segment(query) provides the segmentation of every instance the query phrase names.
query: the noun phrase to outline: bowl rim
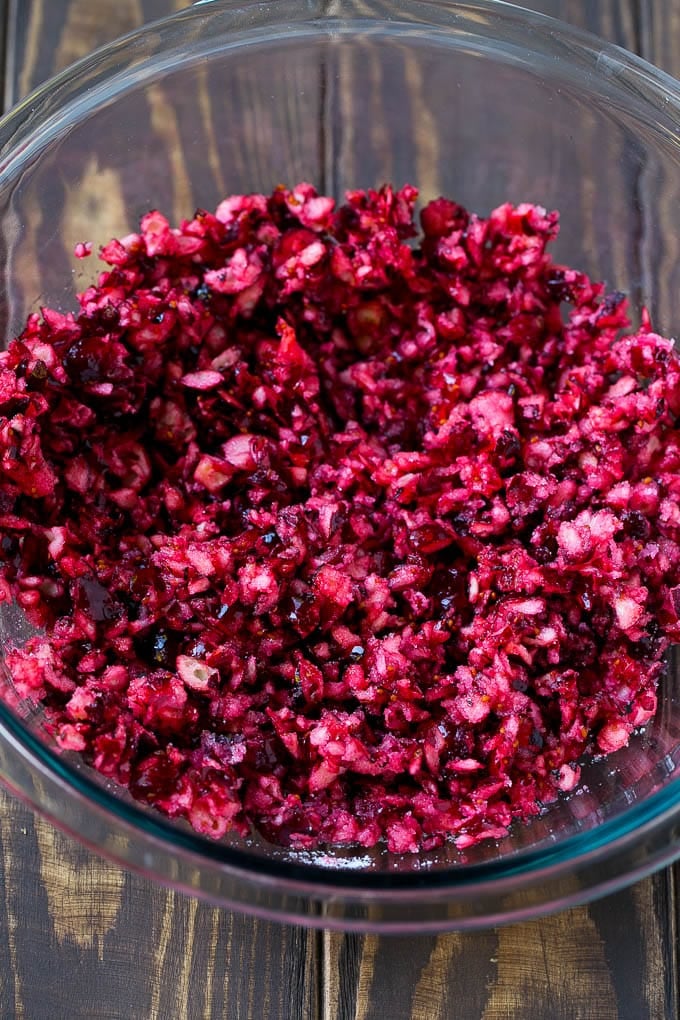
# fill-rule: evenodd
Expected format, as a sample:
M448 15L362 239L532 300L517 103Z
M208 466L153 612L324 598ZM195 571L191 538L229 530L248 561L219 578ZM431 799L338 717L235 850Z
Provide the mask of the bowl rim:
M283 883L306 894L370 896L370 901L389 900L397 893L403 902L441 899L442 892L472 894L481 889L515 888L562 875L579 863L587 867L607 856L613 847L623 848L659 831L680 813L680 774L657 792L623 810L618 816L538 849L522 848L500 859L419 871L360 871L264 857L174 827L159 814L153 817L134 804L119 799L72 766L31 733L14 711L0 702L0 738L33 763L38 770L55 778L63 789L95 803L131 831L145 836L164 848L247 877L249 881ZM479 14L520 30L530 29L531 41L549 45L562 44L590 66L594 81L631 91L666 120L660 127L670 135L680 112L680 83L640 57L559 20L501 0L406 0L405 5L384 21L389 27L408 22L405 11L420 11L422 24L435 26L428 16L435 10L471 23ZM216 18L229 22L250 11L267 12L270 26L286 26L285 12L291 8L285 0L273 5L265 0L199 0L193 6L147 24L99 48L40 85L0 119L0 188L14 155L41 131L55 129L40 118L58 103L97 82L103 66L120 65L119 75L125 70L123 54L133 54L155 35L164 38L201 19ZM572 902L594 897L600 888L624 884L680 854L680 840L637 868L584 889ZM309 0L298 7L300 24L329 25L342 7L351 8L352 0ZM59 823L26 789L20 790L35 807ZM347 24L358 24L359 11L349 11ZM139 58L134 66L153 64L153 55ZM126 867L135 863L121 858Z
M117 815L125 825L175 849L181 847L191 854L201 851L201 857L239 870L293 880L299 889L306 889L309 880L315 889L366 891L390 895L397 889L406 894L423 895L425 882L432 895L453 885L475 889L478 881L490 876L510 879L530 873L533 879L552 870L566 859L572 865L576 859L592 862L604 855L613 843L632 842L643 832L652 830L680 805L680 772L664 787L632 805L613 818L602 821L594 827L540 847L519 849L505 858L457 865L445 869L404 872L380 871L365 872L283 860L250 853L198 835L188 829L176 827L159 812L146 812L130 800L121 800L68 761L68 756L57 753L27 728L17 714L0 700L0 736L21 745L41 771L48 771L65 787ZM462 881L450 883L449 876L458 876Z
M125 73L126 60L156 34L161 42L165 35L203 19L235 19L255 11L268 16L268 27L276 24L290 32L293 24L342 25L353 17L369 20L363 12L369 8L355 0L279 0L275 6L268 0L194 0L191 6L145 24L95 49L38 85L0 117L0 185L3 179L9 149L21 148L34 132L35 121L40 121L40 130L46 134L49 123L39 118L47 110L55 110L54 117L63 125L63 99L81 90L92 91L101 86L98 73L103 65L107 66L106 87ZM428 12L443 12L444 16L467 20L473 27L485 18L521 29L525 48L530 48L527 40L561 44L571 59L582 58L602 85L609 78L620 87L627 86L629 100L636 96L647 104L651 103L665 120L665 127L680 145L678 118L669 116L672 109L680 116L680 81L636 54L581 28L506 0L402 0L398 10L391 6L391 0L371 0L385 7L383 22L392 31L399 25L413 25L406 12L422 11L422 24L435 25L427 20ZM137 72L155 59L138 56L132 61ZM344 7L350 8L348 18L337 15ZM184 49L175 53L176 60ZM350 10L354 2L358 10Z

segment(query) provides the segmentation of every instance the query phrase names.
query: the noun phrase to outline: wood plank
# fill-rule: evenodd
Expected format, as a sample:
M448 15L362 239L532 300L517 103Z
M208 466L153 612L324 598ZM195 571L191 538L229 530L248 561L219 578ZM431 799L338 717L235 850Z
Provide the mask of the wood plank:
M11 105L50 76L101 45L146 23L190 6L189 0L119 0L118 4L105 0L95 3L78 0L7 0L8 12L7 25L11 34L12 52L9 57L6 106Z
M208 906L108 864L55 830L9 796L0 791L0 1016L42 1020L68 1016L70 1020L165 1020L222 1017L314 1018L318 1013L318 935L298 928L259 921ZM17 0L11 7L9 28L14 49L7 76L7 102L15 100L53 73L113 37L190 4L184 0ZM46 200L63 203L75 231L112 233L123 216L130 192L124 177L119 179L115 169L88 164L76 186L55 181ZM150 116L151 128L167 146L179 139L174 99L157 89ZM193 212L192 197L182 192L180 166L172 168L173 195L183 214ZM136 126L140 133L129 145L142 144L150 121ZM211 131L198 116L196 130ZM110 198L101 201L102 181Z
M677 293L680 286L680 239L674 226L680 199L680 172L678 168L675 146L671 146L673 160L664 167L652 157L648 158L646 168L641 180L641 195L644 200L645 215L640 224L649 302L654 312L654 325L658 330L678 336L680 332L677 313ZM677 43L680 31L680 4L657 5L651 0L640 0L641 55L675 77L680 76L680 60Z
M630 50L636 51L639 47L638 24L639 18L637 0L619 3L614 0L601 0L597 3L593 3L588 0L524 0L521 6L538 13L559 19L570 25L577 27ZM667 6L672 6L673 1Z
M677 320L677 292L680 262L680 248L676 237L668 237L668 230L662 231L664 219L671 223L670 216L675 216L680 198L680 187L677 178L664 177L661 181L648 175L645 185L649 197L656 197L659 204L659 216L647 220L645 242L650 261L656 272L666 282L661 295L667 295L665 313L675 317L675 335L680 336L680 324ZM680 37L680 1L660 5L651 0L639 0L640 10L641 56L676 78L680 78L680 49L677 44ZM676 911L673 919L676 934L680 921L680 905L676 896ZM673 877L676 884L680 881L680 862L673 867Z
M101 860L44 822L5 793L0 795L0 1016L42 1020L122 1020L159 1020L224 1017L240 1020L261 1016L278 1019L317 1016L316 934L299 928L258 921L202 904L194 898L170 892Z
M674 932L667 922L670 891L663 888L671 873L664 872L659 881L642 882L630 890L596 903L523 924L482 932L414 938L388 938L328 935L324 938L324 1020L448 1020L508 1020L520 1016L525 1020L571 1020L664 1020L676 1017L675 982L665 955L674 945Z
M328 1020L426 1018L454 1017L458 1020L508 1020L520 1015L527 1020L580 1017L595 1020L654 1020L677 1016L677 970L675 928L675 885L669 869L601 902L526 924L480 933L416 939L386 939L329 933L324 934L324 1017ZM635 2L572 0L522 0L525 7L562 19L632 50L641 46L639 8ZM678 1L661 5L648 2L655 15L654 34L665 41L666 55L678 59L670 29L680 10ZM367 143L371 156L361 169L370 177L380 170L378 159L393 152L384 143L385 114ZM380 70L366 62L362 103L380 104L376 96L387 95L395 83L379 79ZM353 159L355 136L364 139L371 126L358 109L349 138L344 139L349 160ZM634 229L626 241L617 233L617 259L642 259ZM428 151L429 172L424 189L436 190L437 150ZM349 93L336 97L346 118L354 98ZM593 219L593 207L584 208L582 219L586 228ZM396 79L403 69L386 67L381 72ZM347 177L356 171L352 161L342 173ZM431 130L426 123L419 137L426 140ZM401 181L396 164L390 156L392 173ZM466 178L458 182L465 198ZM581 202L566 202L570 212ZM589 141L582 146L587 159Z
M641 41L640 52L643 57L663 70L677 78L680 78L680 48L677 43L680 38L680 4L673 2L660 5L653 0L639 0Z

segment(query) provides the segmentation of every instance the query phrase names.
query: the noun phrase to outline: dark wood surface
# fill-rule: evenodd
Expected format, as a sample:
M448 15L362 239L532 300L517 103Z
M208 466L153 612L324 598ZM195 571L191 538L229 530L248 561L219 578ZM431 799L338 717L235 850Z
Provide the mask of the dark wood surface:
M397 938L319 933L246 918L170 892L104 862L52 828L5 793L0 793L0 1020L146 1020L284 1018L288 1020L439 1020L676 1020L678 1012L675 870L670 868L608 899L533 922L474 934ZM142 23L189 5L179 0L0 0L0 41L5 56L4 101L9 106L52 73L111 38ZM525 6L564 18L634 50L673 73L680 74L680 0L525 0Z

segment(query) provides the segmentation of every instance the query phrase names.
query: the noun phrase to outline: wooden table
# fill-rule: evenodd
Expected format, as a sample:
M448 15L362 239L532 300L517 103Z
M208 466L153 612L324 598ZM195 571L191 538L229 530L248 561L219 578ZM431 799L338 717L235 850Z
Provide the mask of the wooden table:
M675 882L680 872L671 868L597 903L533 922L475 934L392 938L321 933L246 918L167 891L104 862L58 832L10 797L0 792L0 1020L181 1020L187 1018L323 1020L438 1020L672 1020L678 1016L678 967ZM4 103L7 108L52 73L116 35L188 5L185 0L0 0L0 46L4 56ZM680 0L525 0L525 5L582 26L625 46L680 77Z

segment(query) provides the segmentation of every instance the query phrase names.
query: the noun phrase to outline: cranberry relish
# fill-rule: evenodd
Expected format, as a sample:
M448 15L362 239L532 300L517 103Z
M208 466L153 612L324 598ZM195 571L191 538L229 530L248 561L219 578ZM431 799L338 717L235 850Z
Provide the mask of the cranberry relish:
M42 634L6 654L14 693L41 704L54 739L143 800L213 837L254 827L272 841L300 847L385 840L392 852L413 852L452 839L460 848L505 835L514 818L526 819L579 782L578 758L615 751L653 715L664 650L680 636L680 364L669 341L643 327L630 336L623 297L552 261L545 248L558 232L558 215L530 205L503 205L484 220L443 198L421 212L422 239L413 247L415 188L350 193L343 207L302 185L265 195L235 196L173 229L157 211L143 217L140 232L107 244L100 256L111 267L81 297L77 317L43 308L0 358L0 599L16 602Z

